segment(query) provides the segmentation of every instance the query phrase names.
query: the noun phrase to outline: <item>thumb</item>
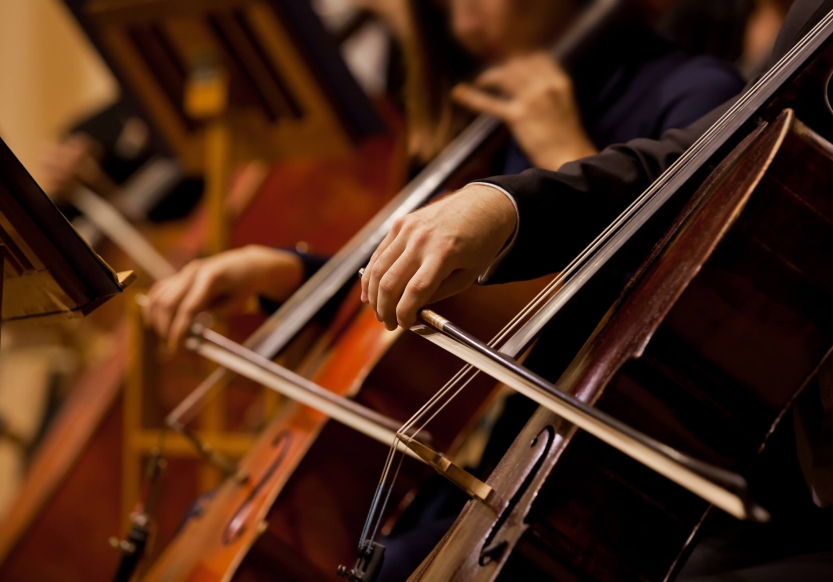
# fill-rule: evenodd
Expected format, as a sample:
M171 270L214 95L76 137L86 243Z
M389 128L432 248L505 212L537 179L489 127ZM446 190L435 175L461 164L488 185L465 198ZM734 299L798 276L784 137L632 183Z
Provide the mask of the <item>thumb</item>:
M486 113L505 120L508 116L509 112L509 101L477 88L467 83L459 83L452 91L451 95L453 100L459 104L471 110L482 113Z

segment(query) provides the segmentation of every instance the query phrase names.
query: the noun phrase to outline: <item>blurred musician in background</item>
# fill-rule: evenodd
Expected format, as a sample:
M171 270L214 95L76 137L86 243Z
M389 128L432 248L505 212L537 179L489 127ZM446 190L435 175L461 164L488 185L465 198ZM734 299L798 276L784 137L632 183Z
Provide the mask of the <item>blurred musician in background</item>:
M43 185L44 189L54 199L62 198L78 181L103 195L110 195L117 184L121 183L150 157L149 128L140 118L131 115L122 104L117 102L73 127L61 141L48 147L43 156L43 165L46 172L46 181Z
M41 158L45 179L43 188L68 218L73 219L80 213L73 206L71 200L75 188L82 186L105 198L112 199L129 180L139 174L158 154L149 126L123 101L116 102L72 125L61 139L46 148ZM396 5L386 0L322 0L313 6L324 24L340 43L341 55L359 84L372 99L390 98L394 102L399 101L401 60L389 46L398 46L402 24L387 4ZM192 209L201 196L204 184L201 176L179 176L164 183L162 191L149 192L150 204L139 204L146 208L147 218L153 221L182 218ZM371 13L375 18L357 19L361 9ZM359 24L351 24L351 18L356 18Z
M710 55L725 61L734 63L745 78L750 79L761 73L771 52L777 35L793 0L677 0L662 17L658 26L661 32L671 37L682 51L690 55Z
M764 71L772 51L774 43L789 10L794 0L756 0L747 20L744 33L743 52L738 63L739 69L749 78L755 77Z

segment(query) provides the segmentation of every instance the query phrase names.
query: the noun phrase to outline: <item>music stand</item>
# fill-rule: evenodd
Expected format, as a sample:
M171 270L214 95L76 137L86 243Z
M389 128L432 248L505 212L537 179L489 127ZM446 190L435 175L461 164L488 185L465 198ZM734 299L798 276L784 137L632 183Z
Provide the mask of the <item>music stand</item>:
M205 167L204 144L206 120L194 119L185 106L189 81L202 58L208 57L224 68L228 78L228 96L225 116L233 132L231 162L244 162L258 158L273 160L285 157L347 152L355 141L386 131L386 126L345 65L335 41L306 0L202 0L198 2L179 0L64 0L128 93L188 172L201 174Z
M0 300L2 304L2 321L61 316L70 317L86 315L107 300L120 293L135 277L132 271L118 274L111 270L86 243L40 188L5 143L0 139L0 262L4 273L0 284Z

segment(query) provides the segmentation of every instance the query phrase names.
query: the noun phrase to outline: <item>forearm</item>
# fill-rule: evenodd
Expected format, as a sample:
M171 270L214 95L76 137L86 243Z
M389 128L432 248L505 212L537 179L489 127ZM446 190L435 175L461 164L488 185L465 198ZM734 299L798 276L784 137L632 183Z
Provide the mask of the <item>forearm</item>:
M249 245L239 250L241 261L245 261L246 269L257 276L251 277L251 287L247 290L254 295L260 296L270 302L279 303L287 299L303 282L305 267L300 257L293 253L258 245Z
M290 276L291 281L290 286L285 285L283 281L279 279L273 283L267 281L267 286L258 293L261 310L267 313L272 313L277 310L284 301L299 287L308 280L328 261L329 257L302 252L291 248L275 249L271 251L286 255L291 260L292 266Z

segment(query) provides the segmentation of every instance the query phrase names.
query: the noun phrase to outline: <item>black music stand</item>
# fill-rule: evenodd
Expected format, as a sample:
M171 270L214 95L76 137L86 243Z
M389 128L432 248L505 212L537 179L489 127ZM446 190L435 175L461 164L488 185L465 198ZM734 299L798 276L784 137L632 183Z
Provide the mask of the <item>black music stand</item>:
M0 282L0 300L2 304L2 321L49 317L74 317L86 315L110 298L120 293L135 277L132 271L117 274L92 250L40 188L5 143L0 138L0 252L0 262L4 274Z

